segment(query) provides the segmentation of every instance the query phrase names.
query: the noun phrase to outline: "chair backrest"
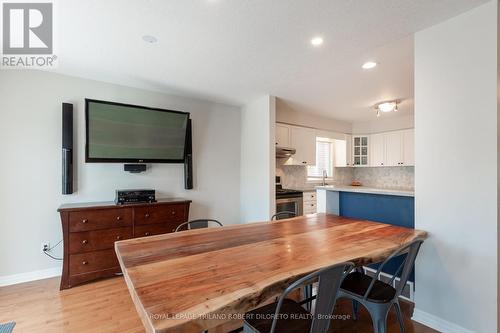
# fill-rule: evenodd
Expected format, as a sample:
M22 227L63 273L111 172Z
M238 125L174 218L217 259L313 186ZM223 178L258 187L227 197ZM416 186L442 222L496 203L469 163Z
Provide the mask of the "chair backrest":
M275 220L283 218L290 218L295 217L298 215L294 212L290 211L284 211L277 213L272 216L271 219L271 220Z
M276 309L270 333L274 333L277 325L281 307L288 294L302 285L318 280L318 288L310 333L327 333L330 323L330 317L333 312L339 288L343 279L353 269L354 263L346 262L327 267L317 271L297 280L288 287L280 297Z
M198 220L194 220L182 223L183 224L178 225L174 232L176 232L193 229L208 228L209 224L212 223L222 227L223 225L222 223L217 220L211 219L196 219Z
M367 290L365 291L364 299L367 299L370 294L375 283L384 266L394 258L402 255L406 254L402 262L399 267L393 275L391 279L386 283L392 285L396 277L400 277L400 281L396 288L395 298L400 296L404 288L413 269L416 257L422 244L425 241L422 239L416 239L409 244L399 248L390 255L379 267Z

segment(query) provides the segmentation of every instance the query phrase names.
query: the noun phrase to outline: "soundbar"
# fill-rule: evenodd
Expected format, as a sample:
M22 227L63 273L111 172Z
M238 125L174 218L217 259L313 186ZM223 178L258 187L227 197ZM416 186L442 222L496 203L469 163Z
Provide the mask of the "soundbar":
M64 195L73 194L73 104L67 103L62 103L62 194Z
M192 149L192 123L191 119L188 119L186 137L185 154L184 167L185 189L193 189L193 161L192 156L193 158Z

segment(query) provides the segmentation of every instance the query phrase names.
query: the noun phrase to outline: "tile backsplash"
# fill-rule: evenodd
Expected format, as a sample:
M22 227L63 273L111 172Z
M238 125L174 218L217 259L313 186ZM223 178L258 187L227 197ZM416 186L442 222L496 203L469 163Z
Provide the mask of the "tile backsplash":
M334 179L334 184L341 185L349 185L353 180L360 181L365 186L371 187L397 189L414 190L414 167L360 167L358 168L335 168ZM281 177L281 181L284 188L295 189L305 189L312 188L318 184L307 183L307 167L303 166L286 166L277 159L276 175Z
M365 186L379 188L401 189L408 190L414 190L414 167L407 166L405 167L372 167L354 168L353 180L360 181Z

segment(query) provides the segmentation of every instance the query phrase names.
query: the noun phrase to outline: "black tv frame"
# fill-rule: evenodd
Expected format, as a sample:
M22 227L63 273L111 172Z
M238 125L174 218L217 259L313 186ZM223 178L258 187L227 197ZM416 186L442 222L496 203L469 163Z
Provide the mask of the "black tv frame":
M89 112L88 105L89 107L89 102L93 102L117 106L131 107L153 111L160 112L166 112L182 114L187 115L189 121L190 117L190 112L184 112L180 111L165 109L155 108L143 106L106 101L86 98L85 101L85 129L86 133L85 146L85 162L88 163L185 163L185 156L181 159L139 159L117 158L93 158L89 157ZM188 130L186 127L186 133L185 142L188 134Z

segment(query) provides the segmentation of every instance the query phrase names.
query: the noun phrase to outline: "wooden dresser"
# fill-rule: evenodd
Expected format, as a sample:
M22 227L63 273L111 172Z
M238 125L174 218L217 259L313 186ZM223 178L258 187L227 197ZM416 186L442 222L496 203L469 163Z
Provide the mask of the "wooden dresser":
M64 244L63 267L60 289L67 289L79 284L102 278L120 275L121 271L114 249L114 241L161 234L173 232L178 225L188 220L190 201L179 199L160 199L154 203L149 203L125 205L117 205L113 202L65 204L58 209L61 217Z

